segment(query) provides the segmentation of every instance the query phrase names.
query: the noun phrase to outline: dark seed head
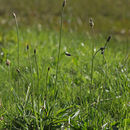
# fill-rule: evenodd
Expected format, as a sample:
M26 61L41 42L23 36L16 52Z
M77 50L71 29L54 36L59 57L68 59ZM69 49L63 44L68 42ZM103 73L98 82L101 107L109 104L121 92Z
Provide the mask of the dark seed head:
M64 8L66 5L66 0L64 0L63 3L62 7Z
M27 45L27 50L29 50L29 45Z
M71 54L67 52L65 52L66 57L67 56L71 56Z
M36 54L36 49L34 49L34 54Z
M48 72L50 69L50 67L48 67Z
M106 48L102 47L100 49L101 51L105 51L103 50Z
M101 54L104 54L104 50L101 50Z
M107 42L109 42L111 38L111 36L109 36L107 40Z

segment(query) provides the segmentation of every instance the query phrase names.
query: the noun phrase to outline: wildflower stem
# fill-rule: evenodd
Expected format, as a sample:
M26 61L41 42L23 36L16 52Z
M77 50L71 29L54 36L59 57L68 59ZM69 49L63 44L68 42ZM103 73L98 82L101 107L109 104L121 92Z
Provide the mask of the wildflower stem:
M18 70L19 68L19 36L18 23L17 18L15 13L13 13L13 14L15 21L16 26L17 38L17 51L18 55L17 59L18 65ZM19 76L18 78L18 92L19 94L19 89L20 83Z
M32 67L30 57L29 46L27 44L27 51L28 57L28 61L30 68L31 77L32 83L31 95L32 99L31 97L32 101L32 107L34 113L34 91L33 93L34 89L33 91L34 84L32 72Z
M63 15L64 7L62 7L61 16L60 30L59 41L58 54L58 56L56 68L56 73L55 86L55 90L57 86L58 73L59 71L59 65L60 53L61 49L62 35L62 29L63 19Z
M47 99L48 86L47 88L47 86L48 76L50 68L48 67L47 73L46 76L46 94L45 95Z
M38 106L38 112L39 110L39 104L40 106L39 101L39 72L38 65L37 61L36 50L34 50L34 55L36 67L37 73L37 85L38 89L36 90L38 90L37 94Z
M93 83L93 75L94 63L94 42L92 42L92 56L91 69L91 87ZM92 27L92 32L94 35L94 29Z
M18 69L19 67L19 34L18 23L17 18L15 13L13 13L13 14L15 21L16 26L17 38L17 43L18 47L17 47L18 59L17 57L18 65Z

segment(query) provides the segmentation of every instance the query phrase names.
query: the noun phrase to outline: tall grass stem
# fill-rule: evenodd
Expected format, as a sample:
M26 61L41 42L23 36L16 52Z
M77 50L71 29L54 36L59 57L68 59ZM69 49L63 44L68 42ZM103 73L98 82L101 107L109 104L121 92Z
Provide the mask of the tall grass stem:
M30 58L29 45L27 45L27 51L28 59L28 63L30 67L30 70L32 83L31 95L32 105L33 113L34 111L34 84L32 71L32 67Z
M45 96L47 100L48 90L47 84L48 80L48 76L50 68L49 66L47 71L46 78L46 89Z
M93 77L94 65L94 45L95 47L94 42L93 40L92 45L92 55L91 68L91 88L93 84ZM91 27L92 31L93 36L94 34L94 29L92 28Z
M55 90L57 88L57 82L59 69L60 53L61 49L62 35L62 31L63 17L64 7L62 5L61 18L60 29L59 42L58 52L58 56L56 68L56 73L55 86ZM57 91L55 91L55 92L56 92Z
M39 94L39 71L38 66L36 53L36 49L34 49L34 55L36 68L37 74L37 86L38 90L37 88L37 94L38 106L38 112L39 110L39 104L40 106L39 98L40 100L39 96L40 92Z
M13 13L13 14L15 21L16 26L17 38L17 50L18 58L17 56L18 67L19 69L19 30L17 18L15 13Z
M17 37L17 57L18 55L17 59L18 65L18 70L19 68L19 63L20 65L19 60L19 30L17 18L15 13L13 11L13 15L15 20L16 27ZM18 78L18 95L19 93L19 89L20 83L19 76Z

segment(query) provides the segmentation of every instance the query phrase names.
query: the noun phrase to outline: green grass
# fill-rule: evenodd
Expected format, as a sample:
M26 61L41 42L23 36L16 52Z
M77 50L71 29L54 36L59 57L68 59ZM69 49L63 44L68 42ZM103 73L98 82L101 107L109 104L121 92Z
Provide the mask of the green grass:
M114 130L118 129L122 130L126 130L130 128L130 103L129 99L130 87L130 56L129 39L126 34L123 39L120 35L114 35L115 30L110 29L106 26L104 30L109 29L109 30L104 33L97 33L97 26L94 26L92 31L90 27L85 31L86 27L84 24L81 26L74 25L74 27L79 28L80 32L76 31L69 23L66 27L65 19L70 15L66 15L70 8L65 8L65 15L62 11L61 20L61 25L55 26L55 22L53 24L49 23L49 29L45 28L38 24L31 26L33 27L19 26L16 18L7 28L3 25L0 31L0 107L0 129L21 129L30 130L32 129L37 130L70 129L74 130L78 129L89 130L110 129ZM98 7L104 7L104 3L98 2L96 10L101 8ZM100 27L105 25L103 24L98 24L98 18L93 22ZM89 14L96 16L95 9ZM119 20L115 11L114 16L115 20ZM18 8L24 7L25 13L27 8L23 6L25 1L23 1L23 5ZM100 22L105 22L103 15L98 15L103 18ZM73 9L78 5L75 0ZM122 13L120 16L127 18L128 13L124 16ZM111 33L112 37L109 42L108 37ZM41 6L40 1L34 4ZM16 7L13 2L11 7ZM82 0L81 5L85 4ZM82 26L85 30L81 31ZM111 5L108 1L106 4ZM42 11L40 7L38 11ZM55 27L52 30L51 26ZM93 5L91 1L88 2ZM16 21L16 27L14 26ZM71 5L72 3L67 2ZM109 22L114 20L110 20ZM30 1L29 6L30 8Z
M98 52L94 59L93 84L91 86L91 68L92 52L91 45L93 41L95 45L95 49L97 49L104 46L108 36L105 36L96 34L95 39L89 34L79 33L74 32L69 34L63 31L58 77L56 86L55 85L57 57L58 46L59 32L42 29L39 30L36 28L19 29L20 41L19 48L20 46L19 61L19 71L17 65L17 37L16 30L12 28L12 30L0 35L1 39L1 47L0 52L4 54L0 56L0 98L1 105L0 108L0 118L1 116L0 124L1 128L14 129L54 129L63 127L66 128L70 126L73 129L101 129L105 123L104 129L116 127L122 129L128 129L130 124L129 121L129 80L130 75L129 70L130 66L129 61L129 49L126 41L118 41L113 36L111 41L109 42L105 51L105 62L103 62L103 56ZM11 61L10 66L5 65L7 58ZM57 86L58 87L57 100L55 100L56 94L54 91ZM66 56L64 52L69 52L72 56ZM27 45L29 45L29 50L25 49ZM36 49L36 56L35 58L34 49ZM70 124L67 123L70 116ZM48 67L51 69L48 71ZM91 94L90 91L90 86L91 88Z

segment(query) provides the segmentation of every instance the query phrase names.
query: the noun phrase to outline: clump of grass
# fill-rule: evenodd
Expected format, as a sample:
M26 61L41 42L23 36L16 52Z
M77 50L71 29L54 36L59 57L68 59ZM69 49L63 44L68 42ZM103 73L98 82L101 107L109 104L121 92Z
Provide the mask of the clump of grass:
M20 82L21 87L23 88L27 87L27 90L14 95L13 99L9 100L8 93L6 96L6 100L2 102L2 109L0 109L0 117L4 117L0 121L0 125L2 121L4 127L1 129L42 129L57 129L63 127L63 129L111 129L111 128L115 129L119 126L123 128L123 126L127 127L128 111L127 109L129 104L128 97L129 99L128 86L128 74L123 72L118 71L118 74L112 70L118 69L117 66L112 63L111 65L110 72L113 74L109 74L109 78L104 80L103 77L101 80L99 74L96 78L96 73L93 73L94 69L94 65L98 65L96 66L99 67L98 62L94 64L94 58L99 51L104 56L105 51L110 40L111 36L108 37L104 46L94 53L94 43L92 43L92 51L88 49L92 54L92 57L88 55L88 62L91 58L92 64L90 65L80 61L83 57L79 53L79 59L77 58L73 59L73 53L64 52L67 57L72 57L70 63L64 59L65 66L61 73L59 73L59 69L60 52L62 43L62 15L61 17L61 25L58 56L58 61L56 65L57 69L57 78L59 74L61 74L62 81L59 83L64 86L60 88L61 95L58 97L56 103L54 100L54 91L53 86L54 82L58 81L54 79L55 73L52 68L55 68L55 64L50 64L52 70L50 73L50 68L49 66L46 73L43 77L44 81L40 83L41 79L40 76L42 73L40 70L40 64L38 64L37 51L38 50L34 49L34 62L31 63L31 60L29 52L30 47L27 44L28 62L26 64L30 66L31 70L31 79L27 79L28 76L30 76L30 73L22 71L22 63L20 68L14 68L17 70ZM91 87L93 86L93 74L95 78L94 86L95 85L94 91L86 87L81 88L82 84L84 86L88 86L91 79ZM102 82L106 82L106 86L107 86L109 90L100 92ZM6 87L10 88L3 78L1 81L0 87L4 85L6 86L1 90L4 91ZM89 71L88 67L91 67L91 78L86 81L86 77L89 78L85 74ZM94 23L91 18L89 22L92 31L94 34ZM12 85L16 86L14 76L10 72L11 79ZM34 92L33 88L34 86L37 94L34 98L32 97L30 100L30 94ZM63 10L67 2L64 0L62 7ZM43 100L39 99L40 94L45 96ZM36 70L36 74L32 72L32 65ZM70 73L70 67L74 71L71 77ZM126 67L126 63L129 58L128 57L122 67ZM6 64L9 68L10 62L6 60ZM1 70L4 70L4 65L0 64ZM45 86L44 91L40 91L40 87L42 87ZM4 77L2 71L0 71L1 75L0 74L1 78ZM45 53L48 53L51 49L49 48ZM90 90L90 95L85 93ZM42 45L38 48L43 50ZM23 55L23 60L21 56L21 61L24 60L24 53ZM36 82L33 81L36 75ZM77 51L81 48L76 47ZM14 61L10 58L12 64ZM98 74L101 71L96 70ZM110 59L115 60L112 56ZM80 96L80 103L79 102L79 97L76 95ZM79 37L77 37L77 41L79 41ZM56 82L55 87L58 88ZM8 107L11 103L12 107ZM65 41L66 40L70 41L66 37ZM72 45L72 50L75 49ZM99 60L102 59L98 56ZM74 65L74 64L76 64L76 69ZM97 43L96 39L94 42ZM84 51L82 49L81 53ZM41 57L44 55L42 53ZM53 48L53 44L51 47ZM22 92L22 96L20 95ZM109 96L110 98L106 98ZM48 64L48 62L45 63ZM82 101L81 99L82 95Z
M30 97L32 86L33 80L30 84L30 81L35 79L30 79L27 77L31 77L29 71L25 72L22 69L22 65L17 71L20 77L21 87L23 88L27 87L26 91L22 94L21 90L19 95L12 97L15 99L10 98L10 102L7 98L9 106L12 103L11 109L6 105L7 101L3 101L2 95L3 108L0 117L3 117L3 124L4 128L8 129L12 129L16 127L18 129L55 129L63 127L66 129L67 127L71 129L101 129L102 125L105 129L110 128L119 121L121 123L117 127L120 125L123 129L124 124L121 124L123 121L128 119L128 110L127 112L128 104L128 81L127 73L122 73L121 74L119 70L117 76L113 70L118 68L112 62L109 68L108 78L103 77L102 80L98 74L97 78L94 72L95 80L94 84L97 85L91 93L92 94L86 94L90 89L86 87L82 87L79 91L80 84L82 86L89 86L90 79L86 82L86 74L89 70L89 63L80 62L83 57L85 61L87 59L79 54L80 59L76 59L75 57L75 61L73 61L74 53L75 49L72 44L71 48L72 50L72 54L67 52L63 53L66 57L64 58L63 63L65 63L65 67L61 69L63 73L59 73L62 75L62 81L60 82L64 86L59 90L62 94L58 97L56 103L54 100L54 94L53 84L55 80L54 76L55 74L54 69L56 65L50 64L51 68L51 73L48 67L43 77L43 82L39 82L39 88L45 86L44 90L44 94L46 99L40 100L39 111L38 109L37 96L34 97L34 111L32 108L31 95ZM33 56L36 57L36 61L31 63L32 67L38 66L39 70L39 75L43 73L40 70L41 64L38 64L38 57L37 50L34 50ZM110 37L106 41L105 45L100 48L105 48L105 50L101 49L97 53L102 51L106 55L110 52L106 51L106 50ZM31 74L35 77L36 75L35 86L35 91L38 92L37 81L38 76L36 72ZM99 62L96 63L94 58L94 65L100 67L99 63L102 57L98 57ZM106 85L105 90L100 92L102 83ZM11 72L11 83L16 82ZM112 53L110 53L111 57L110 57L109 61L115 60ZM77 96L81 98L82 95L82 103L79 103ZM70 68L73 68L73 76L70 75ZM39 45L39 52L43 50L42 45ZM30 49L30 45L26 47L28 54ZM13 60L10 55L9 58L13 66ZM78 66L74 66L73 62L78 62ZM89 43L88 45L88 54L92 52L89 49ZM25 60L24 56L26 56L24 53L21 62ZM90 58L91 60L91 55L87 56L88 62ZM2 84L6 84L5 80L1 80ZM75 41L79 41L79 37L76 37ZM121 94L121 98L117 98L115 97ZM26 66L31 64L25 61ZM124 67L126 67L127 61L125 61ZM86 50L81 50L81 54L84 51L86 52ZM40 91L39 94L43 94L43 91ZM43 57L43 52L39 57ZM100 70L96 70L100 75ZM80 48L76 47L77 50L79 51ZM30 56L26 58L31 60ZM0 71L1 75L5 74ZM49 49L44 53L48 53ZM104 126L107 122L108 125ZM71 58L65 58L67 57L73 57ZM49 64L46 61L45 64ZM108 88L106 93L106 87ZM2 91L5 90L3 87ZM65 40L70 40L66 38ZM50 52L52 55L54 53ZM119 56L119 61L121 59ZM15 85L14 83L10 85ZM82 93L80 92L82 88ZM3 66L1 63L0 68L1 66ZM47 82L49 79L49 83ZM111 89L109 89L110 85ZM125 105L125 107L121 107ZM122 121L122 117L124 118ZM71 123L70 120L67 119L71 119ZM8 96L4 93L7 97Z

